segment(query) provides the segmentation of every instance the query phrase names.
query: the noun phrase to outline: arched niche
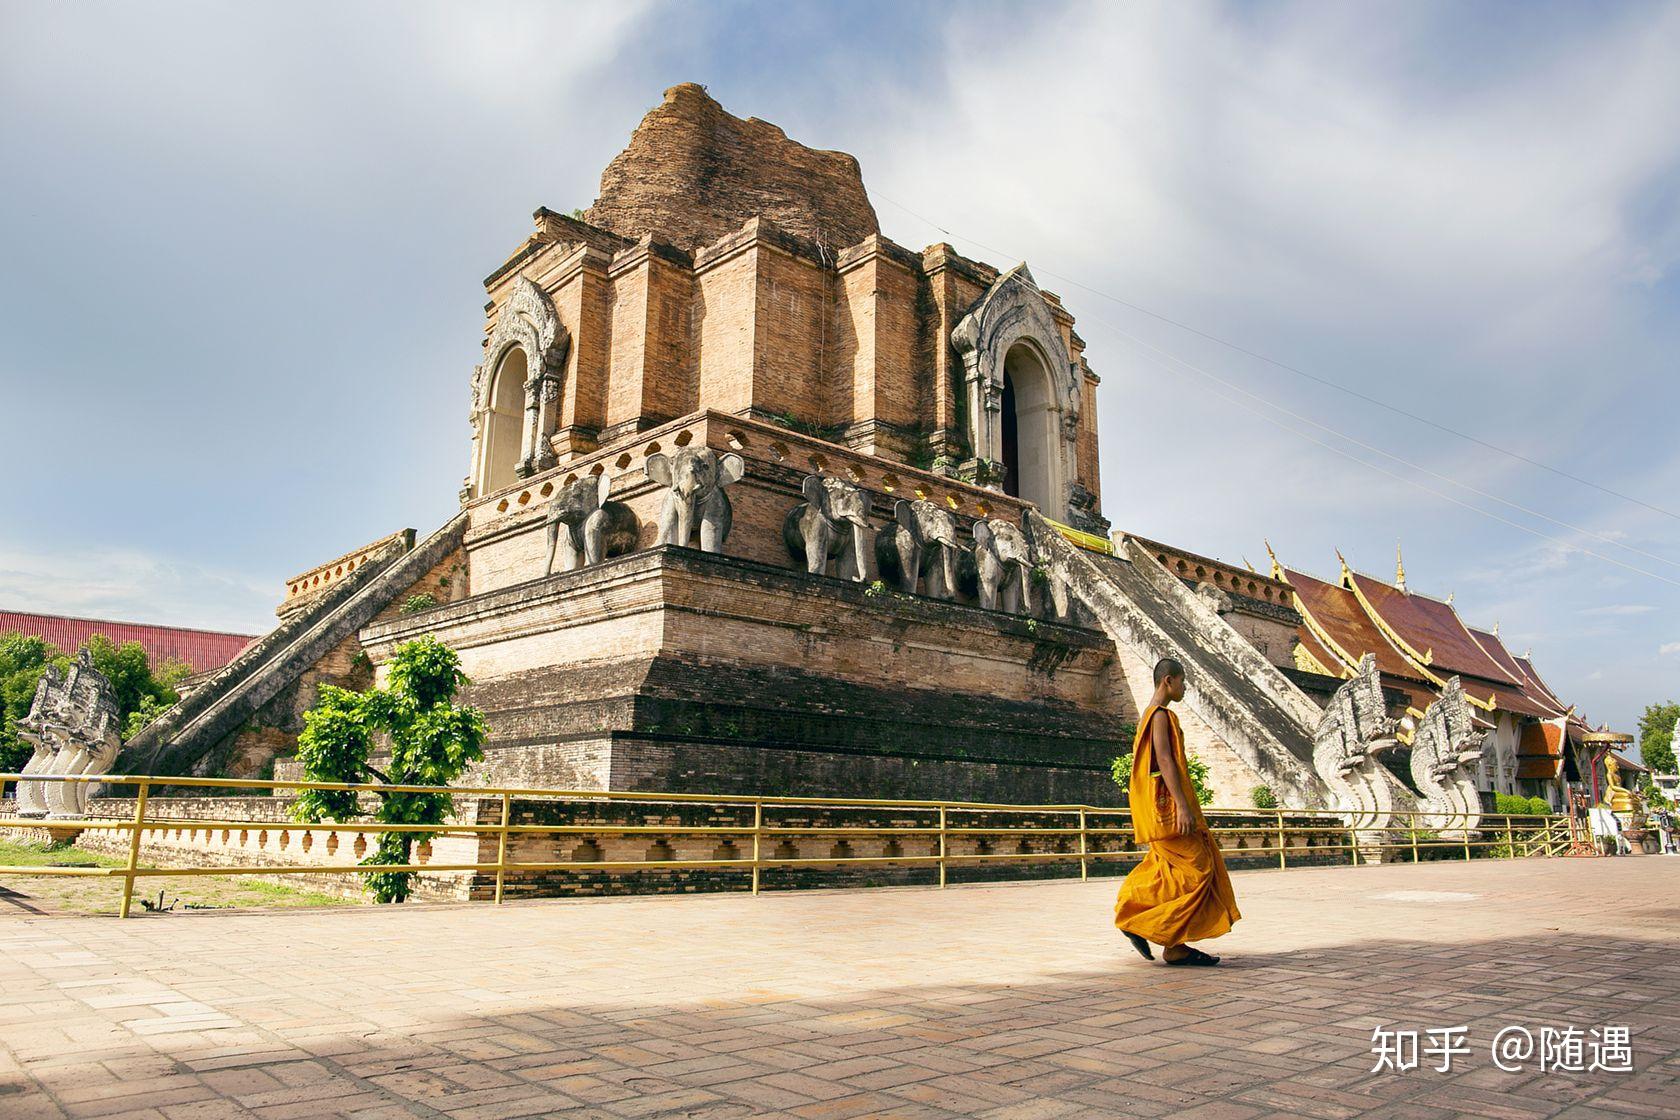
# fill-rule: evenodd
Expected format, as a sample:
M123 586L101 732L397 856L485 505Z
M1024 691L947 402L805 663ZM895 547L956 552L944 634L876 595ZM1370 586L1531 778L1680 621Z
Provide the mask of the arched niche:
M974 458L1003 468L1001 480L976 463L976 477L989 477L992 484L1036 503L1048 518L1067 521L1070 487L1077 474L1076 442L1080 404L1078 373L1044 297L1024 263L1001 275L960 321L952 332L952 342L963 361L966 426Z
M1005 466L1004 491L1034 503L1054 517L1062 482L1059 440L1060 416L1048 370L1041 352L1030 340L1018 341L1005 354L1000 457Z
M550 439L557 427L559 401L570 338L547 295L529 279L519 275L497 313L496 323L485 345L485 358L475 370L472 383L473 469L462 492L463 501L479 497L552 466L556 462ZM511 438L507 432L507 419L510 409L514 418Z
M505 349L494 374L487 408L481 424L482 446L478 493L488 494L514 484L519 478L518 469L522 452L525 390L524 386L528 376L528 359L522 346L510 346Z

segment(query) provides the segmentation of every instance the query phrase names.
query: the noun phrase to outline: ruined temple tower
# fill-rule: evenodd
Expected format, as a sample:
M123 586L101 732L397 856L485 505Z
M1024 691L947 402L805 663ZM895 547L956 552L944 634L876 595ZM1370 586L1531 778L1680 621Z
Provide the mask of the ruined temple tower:
M1265 782L1292 804L1322 804L1333 795L1312 762L1319 705L1292 680L1295 615L1282 581L1232 570L1216 602L1166 567L1187 554L1107 534L1098 476L1097 380L1068 309L1025 266L972 261L943 243L914 252L883 237L853 157L804 147L767 122L733 117L694 84L669 89L602 174L600 198L576 218L539 208L534 228L488 276L484 333L472 366L460 512L436 532L392 534L288 580L277 627L127 746L124 768L252 776L282 765L321 682L366 687L402 641L430 633L458 650L492 732L479 778L550 787L917 797L1016 802L1115 802L1109 764L1127 745L1155 658L1171 652L1194 668L1184 728L1227 799Z

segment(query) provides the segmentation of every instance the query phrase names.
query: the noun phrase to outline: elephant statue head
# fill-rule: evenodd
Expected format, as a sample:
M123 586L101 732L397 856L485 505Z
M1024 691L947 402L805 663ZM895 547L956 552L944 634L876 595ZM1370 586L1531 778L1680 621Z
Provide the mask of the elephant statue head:
M877 551L879 557L898 569L902 589L914 593L922 576L926 575L928 596L951 601L956 596L959 576L959 548L957 542L957 521L955 515L927 500L918 499L914 501L899 500L894 507L895 525L882 535Z
M1069 619L1072 608L1068 582L1062 561L1058 559L1050 543L1040 538L1040 534L1056 532L1045 523L1035 528L1030 511L1023 511L1021 528L1028 542L1033 567L1046 573L1048 578L1049 600L1045 613L1059 620Z
M647 456L646 469L649 479L670 488L663 507L658 540L660 544L688 547L697 527L701 550L713 553L721 553L732 524L732 506L725 489L744 476L744 460L733 452L720 455L711 448L682 448L671 455L660 453Z
M1030 615L1033 611L1032 586L1033 561L1029 541L1021 529L1008 521L982 518L974 523L972 530L975 542L974 553L978 576L980 601L983 608L996 609L1001 604L1004 610L1013 613L1023 610Z
M809 574L825 574L830 560L838 560L838 578L861 583L871 579L875 532L868 519L872 508L870 492L837 478L812 474L805 478L802 489L806 501L792 508L785 520L783 530L784 541L793 557L805 559Z
M546 519L547 547L546 574L554 573L557 553L560 571L570 571L584 564L596 564L610 555L620 555L635 549L640 526L633 512L621 502L608 501L612 480L604 473L598 476L581 478L563 485L548 508Z

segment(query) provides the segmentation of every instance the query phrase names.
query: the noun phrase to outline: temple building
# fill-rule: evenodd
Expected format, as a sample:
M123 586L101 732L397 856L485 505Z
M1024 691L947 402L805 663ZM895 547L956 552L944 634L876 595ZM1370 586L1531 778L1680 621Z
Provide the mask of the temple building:
M490 728L485 760L467 781L566 789L860 796L1026 803L1116 804L1123 795L1109 775L1152 691L1155 660L1173 655L1190 670L1180 721L1221 805L1244 805L1264 789L1286 806L1342 808L1379 832L1396 813L1424 806L1442 830L1474 828L1480 790L1513 789L1567 765L1537 725L1573 735L1570 713L1492 633L1464 628L1450 606L1347 572L1333 585L1278 567L1268 575L1124 533L1110 535L1098 478L1097 379L1070 311L1021 264L983 263L940 243L915 252L882 236L854 158L797 144L768 122L733 117L694 84L669 89L602 174L600 196L586 212L535 211L535 225L484 281L489 302L468 382L459 511L432 533L393 532L286 580L276 626L125 746L119 771L241 776L281 773L321 684L360 688L380 679L400 643L429 634L456 650Z
M1298 670L1339 679L1354 677L1364 656L1373 655L1390 695L1394 715L1419 720L1455 678L1473 713L1475 726L1486 735L1474 775L1481 792L1541 796L1561 809L1567 785L1591 779L1581 756L1589 726L1573 707L1563 703L1537 673L1528 654L1514 656L1499 637L1497 625L1484 630L1464 623L1451 597L1438 599L1408 588L1403 560L1398 559L1392 583L1355 571L1338 553L1339 575L1331 582L1285 566L1272 554L1273 577L1287 585L1300 620L1292 654Z

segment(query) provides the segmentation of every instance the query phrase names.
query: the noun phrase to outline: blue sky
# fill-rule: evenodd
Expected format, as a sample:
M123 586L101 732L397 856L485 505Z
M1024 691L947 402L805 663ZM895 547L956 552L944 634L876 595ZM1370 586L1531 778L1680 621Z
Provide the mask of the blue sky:
M699 80L733 112L775 121L800 140L857 154L887 235L915 248L941 239L1002 266L1023 258L1076 315L1101 386L1104 510L1117 526L1222 557L1263 562L1263 538L1291 565L1333 576L1337 547L1359 568L1389 576L1398 539L1413 588L1455 598L1470 623L1493 625L1593 720L1629 728L1646 702L1680 695L1680 377L1680 8L1674 5L1218 4L0 4L0 401L13 480L0 499L0 605L234 629L266 629L285 576L404 525L427 531L449 516L468 458L467 383L482 328L483 279L526 235L534 208L588 206L602 168L667 85ZM1624 501L1379 408L1141 313L1139 307L1669 511Z

